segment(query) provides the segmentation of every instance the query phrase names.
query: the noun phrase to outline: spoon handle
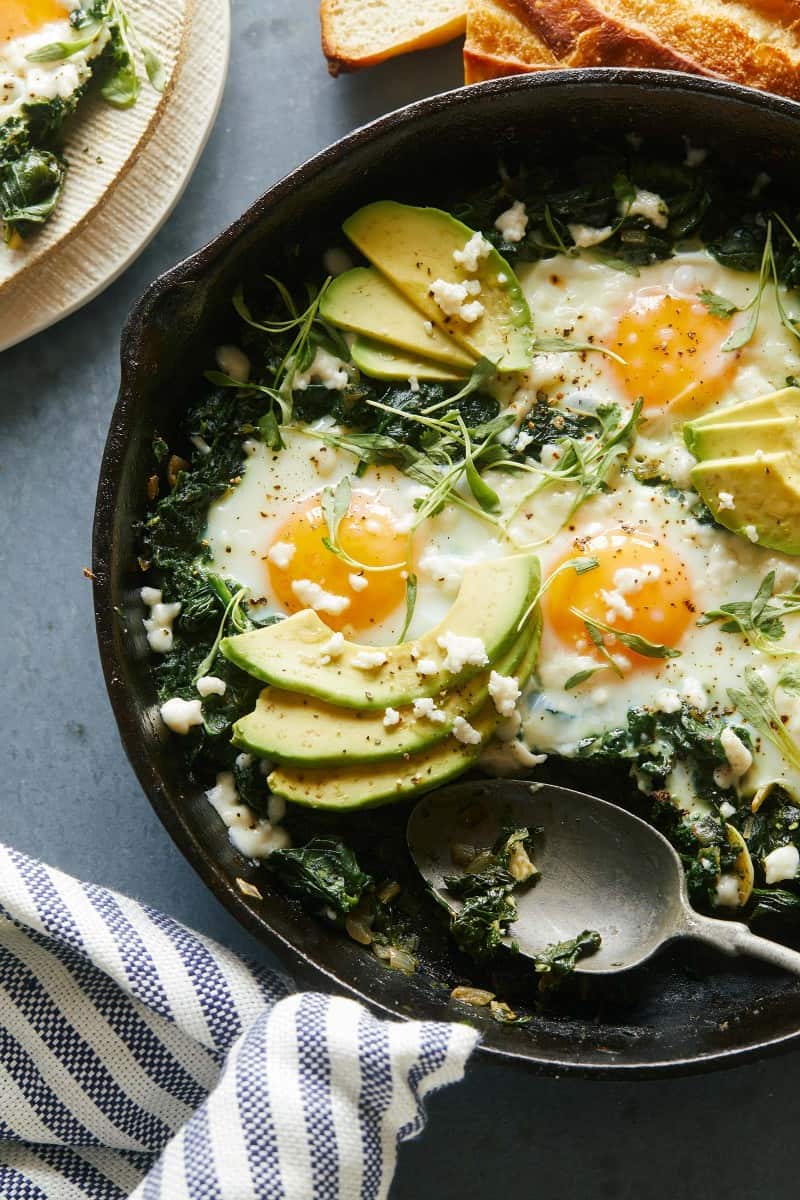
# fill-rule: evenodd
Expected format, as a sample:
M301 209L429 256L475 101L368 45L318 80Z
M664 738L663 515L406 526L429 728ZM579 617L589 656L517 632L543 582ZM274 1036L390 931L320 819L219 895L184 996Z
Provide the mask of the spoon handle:
M755 935L744 923L711 918L692 912L687 917L683 932L687 936L710 945L729 955L748 955L768 962L792 974L800 976L800 953L771 940Z

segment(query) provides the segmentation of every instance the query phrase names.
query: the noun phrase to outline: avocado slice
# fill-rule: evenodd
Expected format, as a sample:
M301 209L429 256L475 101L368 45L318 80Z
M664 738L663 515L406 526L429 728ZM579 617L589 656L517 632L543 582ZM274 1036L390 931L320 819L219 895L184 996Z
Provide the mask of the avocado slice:
M753 456L759 451L764 453L794 449L800 442L800 422L795 418L773 418L740 422L727 422L716 424L686 425L683 430L685 443L692 454L699 460Z
M462 252L476 232L443 210L411 206L391 201L377 201L357 211L342 225L345 233L361 252L430 320L474 356L490 359L503 372L521 371L530 366L533 335L531 315L521 287L511 267L494 247L477 262L476 270L467 270L453 258L454 252ZM434 298L431 287L438 279L450 284L462 284L469 279L477 279L482 287L476 298L486 312L472 323L445 313Z
M712 459L699 463L691 472L691 482L721 525L747 538L751 530L756 534L752 539L762 546L790 555L800 555L800 473L796 454L790 451L782 451L771 454ZM733 498L733 507L720 506L720 493L729 493Z
M315 808L342 811L380 806L414 797L449 782L473 765L497 728L500 720L492 700L488 700L470 724L480 735L480 743L466 746L452 737L418 754L388 762L372 764L368 769L361 765L316 769L278 768L268 776L267 783L273 793L299 805ZM522 687L533 671L538 653L539 637L536 633L517 672L518 683Z
M445 333L435 327L426 332L426 317L384 275L372 268L358 267L344 273L333 280L325 291L320 304L320 314L326 320L340 328L366 335L371 339L408 351L414 356L443 362L468 374L477 356L468 354Z
M337 707L306 696L268 687L260 694L255 710L234 724L232 742L252 754L284 763L317 767L347 763L373 763L398 759L424 750L448 737L457 715L469 721L486 704L491 670L486 669L467 683L436 698L436 706L447 715L442 723L414 717L412 708L399 709L400 721L393 726L385 727L383 713ZM538 635L537 623L532 621L510 650L495 666L501 675L513 675L528 651L533 637Z
M407 380L415 376L418 380L463 382L467 377L455 368L427 359L417 358L412 354L372 340L362 336L358 336L351 347L352 362L365 374L373 378L392 380Z
M728 423L737 423L783 418L796 419L800 414L800 387L788 387L753 400L710 410L684 427L684 435L687 428L698 429L706 425Z
M333 634L313 610L306 609L276 624L222 640L220 648L224 656L249 674L285 690L315 696L337 706L373 710L405 706L417 698L431 696L474 678L487 664L465 663L459 671L445 670L444 663L447 656L436 640L445 634L482 639L489 664L497 661L518 638L517 626L537 592L540 580L539 560L534 555L517 555L478 563L466 571L458 594L444 621L417 639L392 646L376 647L347 642L333 658L323 649ZM358 658L380 652L386 660L370 669L357 665ZM421 673L418 668L425 660L434 666L430 674Z

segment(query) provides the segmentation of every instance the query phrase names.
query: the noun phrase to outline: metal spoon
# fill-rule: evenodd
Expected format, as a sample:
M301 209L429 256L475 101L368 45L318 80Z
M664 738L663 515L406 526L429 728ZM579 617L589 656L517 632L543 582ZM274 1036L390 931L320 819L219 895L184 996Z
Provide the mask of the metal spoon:
M413 809L407 828L408 846L416 865L438 898L454 912L461 906L444 886L443 876L460 872L452 863L451 847L458 842L488 848L504 826L535 826L543 831L535 836L533 860L541 875L533 886L514 892L520 914L507 940L517 942L520 952L530 957L587 929L599 931L603 941L597 952L579 961L576 971L589 975L607 975L628 970L645 962L666 944L681 937L702 941L729 955L752 955L800 976L800 953L755 935L741 922L707 917L694 911L689 904L683 868L675 850L657 830L625 810L593 796L562 787L514 780L496 780L458 784L426 795Z

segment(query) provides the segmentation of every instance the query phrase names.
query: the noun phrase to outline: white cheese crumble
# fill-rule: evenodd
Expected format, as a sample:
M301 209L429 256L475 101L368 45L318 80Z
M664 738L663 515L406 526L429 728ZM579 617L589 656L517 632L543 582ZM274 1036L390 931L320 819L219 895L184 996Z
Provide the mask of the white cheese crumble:
M734 805L727 801L723 801L720 805L719 810L720 814L724 820L728 820L735 814L736 809Z
M429 320L425 320L423 323L423 328L425 332L428 337L433 337L434 333L434 327L433 322Z
M141 599L150 612L149 617L142 620L146 632L149 646L155 653L168 653L173 647L173 623L181 611L182 606L180 602L162 603L162 593L159 589L144 587L140 593Z
M446 592L453 592L457 591L462 581L466 566L475 560L465 557L438 553L432 550L427 550L421 558L418 564L418 571L442 585Z
M295 374L292 383L294 389L303 391L307 389L311 383L319 383L329 390L343 390L349 382L349 376L345 363L322 347L318 347L313 361L306 371Z
M624 596L617 590L600 589L599 593L603 601L608 607L605 616L606 623L613 624L618 616L630 621L634 615L634 610L627 602Z
M480 232L475 232L462 250L453 250L453 258L456 263L464 267L468 272L473 273L478 271L481 260L485 258L491 253L492 247Z
M384 665L389 661L386 653L380 650L362 650L352 658L352 665L357 668L363 670L374 670Z
M478 761L482 770L497 777L513 776L519 772L520 768L529 769L542 764L547 760L547 755L532 753L522 741L513 738L509 740L493 740L483 751Z
M447 719L447 713L436 706L434 699L427 697L418 699L413 702L413 714L416 719L426 719L434 723L441 724L445 723Z
M250 377L251 365L249 358L238 346L225 344L218 347L215 355L218 368L224 374L240 383L247 383Z
M383 724L385 728L390 728L399 724L401 719L401 715L399 711L391 707L387 707L385 710L383 720Z
M444 670L456 674L460 673L466 665L487 666L489 661L484 642L479 638L459 635L448 631L437 638L437 644L445 653Z
M680 710L682 703L681 696L677 690L666 688L662 688L656 694L653 707L655 711L671 714Z
M518 243L524 238L528 223L528 217L525 205L519 201L515 201L510 208L501 213L495 221L495 227L503 236L508 243Z
M521 691L515 678L508 676L504 676L492 670L488 689L496 710L501 717L510 717L514 713L517 702L521 695Z
M778 847L769 853L763 860L766 883L769 885L787 880L795 879L800 865L800 853L795 845L787 845Z
M324 666L329 664L331 660L340 657L343 651L345 643L344 635L340 632L336 632L323 644L320 647L320 653L319 664Z
M349 585L353 591L360 592L364 590L369 586L369 582L365 575L355 572L349 574L348 579Z
M746 774L752 765L753 759L752 753L732 728L728 726L721 732L720 741L728 762L731 771L736 778L740 778Z
M452 728L452 733L456 740L465 745L477 745L482 741L481 734L462 717L458 716L454 720Z
M664 199L655 193L639 188L629 208L624 200L620 202L620 213L632 216L641 216L658 228L666 228L669 221L668 207Z
M278 828L270 821L258 818L249 807L240 802L232 772L222 772L217 775L215 786L206 792L206 798L218 814L229 831L229 838L233 846L246 857L255 859L267 857L273 850L287 847L292 843L286 830Z
M725 491L720 491L718 494L719 510L731 510L735 509L735 499L733 494Z
M409 388L412 392L416 393L420 391L420 385L418 376L414 375L410 375L408 379Z
M166 701L160 708L160 715L165 725L173 732L180 735L187 735L191 727L203 724L202 705L200 700L186 700L175 697Z
M292 581L291 587L294 594L301 603L316 611L339 615L345 611L350 605L350 598L326 591L314 581L306 579Z
M706 711L708 705L708 697L701 683L694 676L684 676L682 682L682 697L690 707L700 712Z
M423 658L416 664L416 671L420 676L429 677L437 674L439 668L436 662L430 658Z
M227 683L222 679L212 675L204 675L198 679L196 685L198 693L204 698L210 695L224 695L227 689Z
M456 316L469 323L476 321L485 311L483 305L477 300L469 301L469 297L480 295L482 285L476 280L469 280L463 283L452 283L440 278L433 281L428 292L445 316Z
M588 248L600 244L609 238L613 231L613 225L597 228L582 224L574 224L570 223L567 227L574 243L579 248Z
M739 895L739 882L738 877L734 874L727 873L721 875L716 886L716 901L718 906L725 907L738 907L740 902Z
M272 563L281 569L286 569L294 557L296 552L296 548L293 543L277 541L270 549L267 555L268 561Z
M661 576L661 568L656 564L645 564L640 567L633 568L629 567L618 568L614 573L613 580L615 588L621 595L626 596L639 593L647 582L657 582Z
M750 542L754 544L758 542L758 533L757 529L754 525L750 524L745 526L744 527L743 532Z

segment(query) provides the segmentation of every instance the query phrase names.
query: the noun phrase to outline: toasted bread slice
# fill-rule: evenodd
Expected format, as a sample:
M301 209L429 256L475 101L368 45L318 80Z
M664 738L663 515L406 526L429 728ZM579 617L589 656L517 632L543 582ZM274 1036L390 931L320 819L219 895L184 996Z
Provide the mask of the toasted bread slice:
M531 25L526 12L516 0L469 0L464 51L465 83L470 84L493 78L541 69L555 69L559 64L557 58Z
M800 16L796 0L755 0L751 5L735 0L642 0L520 0L534 29L565 65L656 65L733 79L740 83L800 99Z
M410 51L431 47L451 40L464 32L466 21L466 0L321 0L322 46L332 75L377 64L391 57Z

